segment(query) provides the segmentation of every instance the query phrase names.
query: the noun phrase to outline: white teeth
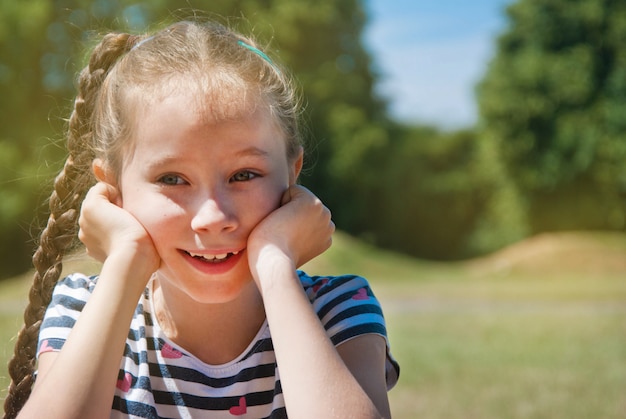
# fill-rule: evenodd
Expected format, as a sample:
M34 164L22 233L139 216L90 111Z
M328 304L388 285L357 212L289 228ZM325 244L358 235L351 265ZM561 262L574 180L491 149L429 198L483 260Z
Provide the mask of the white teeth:
M207 255L199 254L191 252L186 252L191 256L197 258L202 258L210 261L213 260L222 260L226 259L229 255L236 255L240 252L238 251L233 251L235 252L213 255Z

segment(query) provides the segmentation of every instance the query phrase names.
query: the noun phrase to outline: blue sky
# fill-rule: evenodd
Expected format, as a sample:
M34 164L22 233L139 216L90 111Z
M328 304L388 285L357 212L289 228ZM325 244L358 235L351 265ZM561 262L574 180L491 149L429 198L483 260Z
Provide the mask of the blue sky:
M484 74L495 47L495 39L506 27L505 8L512 0L364 0L370 19L365 34L365 43L373 57L377 70L381 75L377 91L389 100L391 113L397 120L435 125L445 129L456 129L472 125L476 121L477 112L474 94L474 87Z

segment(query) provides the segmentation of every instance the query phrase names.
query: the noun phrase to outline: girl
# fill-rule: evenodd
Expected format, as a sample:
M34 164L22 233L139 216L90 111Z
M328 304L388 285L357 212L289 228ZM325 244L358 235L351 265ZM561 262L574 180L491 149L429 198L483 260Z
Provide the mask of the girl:
M109 33L94 49L87 67L80 74L77 99L69 121L68 158L50 198L51 215L34 258L37 271L10 371L13 380L5 405L6 417L87 418L121 417L302 418L374 418L390 416L386 390L397 381L398 367L389 354L383 315L365 280L359 277L311 277L296 269L329 248L334 227L328 209L310 192L295 184L304 160L297 124L298 109L294 92L284 69L279 69L253 42L214 23L180 22L149 37ZM74 274L58 282L62 258L76 234L92 257L104 262L99 276ZM35 384L31 394L35 353L39 359Z

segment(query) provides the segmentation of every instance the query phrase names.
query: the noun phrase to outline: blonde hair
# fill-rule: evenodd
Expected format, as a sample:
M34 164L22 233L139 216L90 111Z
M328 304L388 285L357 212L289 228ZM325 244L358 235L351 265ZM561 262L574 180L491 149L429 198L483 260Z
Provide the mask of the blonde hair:
M24 318L25 323L18 335L13 357L9 363L9 373L12 379L5 403L5 419L16 417L30 395L34 377L39 329L54 288L61 274L63 256L77 243L77 224L80 206L88 190L96 181L90 169L95 158L101 158L116 174L120 173L124 160L132 150L132 135L136 101L148 105L179 89L193 89L198 92L200 103L214 120L232 119L256 106L266 106L283 133L287 143L287 158L296 158L302 148L298 122L300 105L293 83L287 72L269 59L254 42L217 23L182 21L174 24L150 36L141 36L119 33L106 34L92 52L88 64L79 74L78 91L69 121L67 140L68 156L64 166L54 182L54 189L49 199L50 216L32 261L36 269Z

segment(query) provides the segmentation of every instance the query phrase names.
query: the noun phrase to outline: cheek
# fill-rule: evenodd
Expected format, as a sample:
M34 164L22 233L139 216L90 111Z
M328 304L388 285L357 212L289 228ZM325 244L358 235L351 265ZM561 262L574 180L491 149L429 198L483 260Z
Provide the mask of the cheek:
M126 197L123 201L123 208L133 215L142 225L151 237L156 241L162 237L168 237L175 225L173 221L185 214L180 207L162 195L157 194L143 193L140 191L135 191L124 195Z
M269 184L261 191L259 191L252 197L245 204L249 212L254 214L255 224L259 222L276 209L280 207L282 196L289 186L285 183L281 182L274 182Z

